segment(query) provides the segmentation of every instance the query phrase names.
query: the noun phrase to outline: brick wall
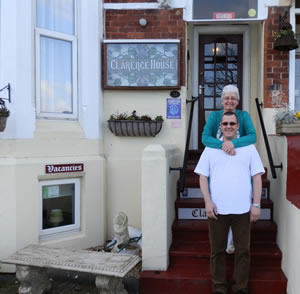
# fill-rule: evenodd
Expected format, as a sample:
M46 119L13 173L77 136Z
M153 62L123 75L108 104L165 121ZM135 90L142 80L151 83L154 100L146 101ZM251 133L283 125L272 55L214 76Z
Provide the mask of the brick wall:
M180 72L181 85L185 85L185 67L186 45L186 24L183 20L183 9L151 9L147 10L105 10L105 39L180 39L180 64L181 74ZM147 25L143 27L139 25L139 19L144 17L147 21ZM128 2L135 2L133 1L125 1Z
M269 7L269 14L268 18L265 23L264 28L264 107L268 108L272 108L272 102L275 103L278 98L278 94L280 94L282 98L282 103L288 103L289 91L289 53L286 51L277 51L273 49L274 43L273 33L278 32L279 30L279 15L283 16L288 7Z

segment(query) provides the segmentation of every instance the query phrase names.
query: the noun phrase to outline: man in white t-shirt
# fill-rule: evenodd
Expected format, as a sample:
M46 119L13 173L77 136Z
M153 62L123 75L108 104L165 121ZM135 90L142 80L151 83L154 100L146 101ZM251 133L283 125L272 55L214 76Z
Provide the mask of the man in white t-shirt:
M265 171L258 153L254 145L250 145L245 147L237 148L234 156L228 154L219 149L205 147L194 172L200 175L200 186L204 199L206 212L208 219L209 233L211 248L211 275L213 291L214 294L227 294L226 269L226 251L228 232L231 225L233 233L233 238L236 249L234 260L233 285L233 290L235 294L244 294L248 293L248 282L250 262L250 223L257 221L260 217L260 207L262 183L261 176ZM221 122L221 129L224 136L224 142L235 139L239 125L236 116L234 112L227 112L223 114ZM253 188L251 184L251 178L253 183Z

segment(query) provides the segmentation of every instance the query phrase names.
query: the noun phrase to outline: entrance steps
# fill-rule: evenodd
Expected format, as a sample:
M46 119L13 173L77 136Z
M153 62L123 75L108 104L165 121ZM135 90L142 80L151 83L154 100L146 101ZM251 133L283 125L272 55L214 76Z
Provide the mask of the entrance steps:
M193 294L212 294L211 286L209 258L210 254L210 247L208 233L208 226L204 207L204 201L199 189L199 177L192 172L202 151L192 151L189 157L189 167L187 170L184 193L178 193L175 205L176 217L172 226L172 233L173 239L172 244L169 250L169 267L167 271L142 271L140 282L140 294L180 294L184 293ZM270 190L270 183L267 177L267 170L263 177L262 216L260 220L252 225L251 230L251 264L249 284L249 294L260 294L264 293L271 294L286 294L287 280L281 269L282 254L276 243L277 226L273 219L273 203L269 196ZM228 289L231 289L233 265L234 255L227 255L226 259L227 265L227 273L229 286Z

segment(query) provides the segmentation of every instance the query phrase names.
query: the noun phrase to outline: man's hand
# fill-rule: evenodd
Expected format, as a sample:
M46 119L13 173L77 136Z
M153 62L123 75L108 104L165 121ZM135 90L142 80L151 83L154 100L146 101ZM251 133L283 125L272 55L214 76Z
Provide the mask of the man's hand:
M227 141L223 143L222 146L222 150L228 154L231 155L235 155L236 153L236 151L235 151L233 143L231 141Z
M217 212L216 205L210 200L208 201L206 201L205 204L206 214L208 218L217 219Z
M250 216L250 222L255 222L259 220L260 216L260 208L259 208L252 206L251 205Z

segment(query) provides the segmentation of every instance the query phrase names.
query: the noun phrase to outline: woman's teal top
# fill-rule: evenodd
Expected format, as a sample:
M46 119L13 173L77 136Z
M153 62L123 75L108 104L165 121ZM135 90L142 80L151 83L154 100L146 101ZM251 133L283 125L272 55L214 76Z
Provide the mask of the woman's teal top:
M212 112L208 118L202 133L202 144L208 147L212 148L221 149L224 142L219 139L220 128L220 124L223 112L223 108L222 110ZM235 110L238 119L239 125L239 138L232 140L232 142L235 148L247 146L256 143L256 132L249 114L245 111Z

